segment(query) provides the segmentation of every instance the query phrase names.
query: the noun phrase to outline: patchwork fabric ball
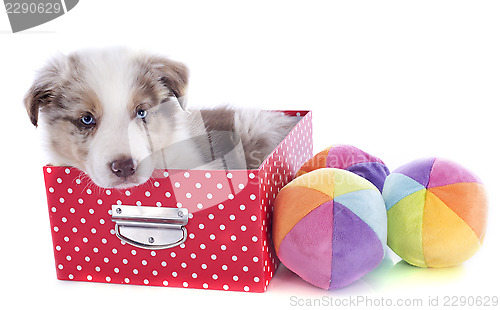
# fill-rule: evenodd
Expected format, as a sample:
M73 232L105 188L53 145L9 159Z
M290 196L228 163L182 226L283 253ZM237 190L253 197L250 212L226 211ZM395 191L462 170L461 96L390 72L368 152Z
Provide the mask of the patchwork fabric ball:
M476 176L463 167L453 162L438 158L428 158L414 161L401 167L388 176L383 191L383 195L386 205L388 220L388 246L403 259L410 264L421 267L445 267L458 265L468 259L476 253L482 244L485 233L487 214L487 204L485 190L483 185Z
M347 170L367 179L371 182L381 191L385 180L390 172L389 170L382 160L363 151L353 146L347 145L335 145L327 148L317 154L305 163L303 165L299 170L295 176L299 176L314 170L321 168L335 168Z
M384 201L378 189L369 181L349 171L333 168L322 168L303 175L290 182L279 192L274 205L273 230L273 240L277 255L283 264L302 278L315 286L325 289L333 289L343 287L357 280L375 268L383 258L387 235L387 222Z

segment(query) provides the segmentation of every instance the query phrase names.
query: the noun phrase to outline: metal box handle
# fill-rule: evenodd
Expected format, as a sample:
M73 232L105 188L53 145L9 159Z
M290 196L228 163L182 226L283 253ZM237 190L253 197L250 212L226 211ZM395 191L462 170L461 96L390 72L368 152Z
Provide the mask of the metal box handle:
M112 205L112 221L115 222L115 234L121 240L136 247L153 250L166 249L174 247L184 243L187 238L187 231L184 226L188 221L188 210L185 208L171 208L123 205Z

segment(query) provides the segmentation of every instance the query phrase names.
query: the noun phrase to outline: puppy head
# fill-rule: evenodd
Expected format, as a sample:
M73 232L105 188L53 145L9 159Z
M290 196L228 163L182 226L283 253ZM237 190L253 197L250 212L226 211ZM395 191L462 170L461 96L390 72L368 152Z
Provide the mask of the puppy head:
M25 98L25 106L31 121L36 127L39 123L45 133L52 164L73 166L86 172L96 184L102 187L129 187L143 183L152 175L155 145L166 146L174 137L176 124L180 115L185 112L182 99L187 85L188 73L185 65L162 57L140 54L121 49L116 50L86 51L58 57L47 64L39 73Z

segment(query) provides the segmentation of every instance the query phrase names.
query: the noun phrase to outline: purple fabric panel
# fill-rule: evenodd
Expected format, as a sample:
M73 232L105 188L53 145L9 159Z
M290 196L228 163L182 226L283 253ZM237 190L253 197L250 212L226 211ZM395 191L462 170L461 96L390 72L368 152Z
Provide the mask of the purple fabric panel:
M343 287L348 285L362 277L371 271L380 263L383 258L384 254L383 246L376 234L367 224L346 207L334 201L333 231L332 250L332 268L331 281L329 289L333 289Z
M435 158L427 158L415 160L393 171L393 173L400 173L405 175L413 179L422 185L427 188L429 181L430 175L433 165L435 161Z
M330 149L328 154L326 163L326 167L331 168L345 169L350 166L360 163L367 162L378 162L383 163L380 159L365 152L353 146L347 145L335 145Z
M333 211L333 200L320 205L299 221L285 237L282 242L279 248L278 256L282 263L306 281L314 285L324 289L328 289L330 284L332 249Z
M361 163L348 167L346 170L354 173L366 179L372 183L378 188L380 192L382 192L384 184L386 178L390 173L389 169L383 164L378 162L372 162L368 163Z
M434 164L430 175L430 179L429 183L428 188L434 187L443 186L456 183L472 183L474 182L481 183L477 176L476 176L466 169L458 164L454 162L442 159L437 158Z

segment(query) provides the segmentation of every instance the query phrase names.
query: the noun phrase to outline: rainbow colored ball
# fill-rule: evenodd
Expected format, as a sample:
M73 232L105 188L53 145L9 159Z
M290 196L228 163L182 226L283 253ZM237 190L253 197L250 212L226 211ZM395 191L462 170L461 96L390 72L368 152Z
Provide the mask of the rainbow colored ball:
M371 182L381 191L385 180L390 172L389 170L382 160L361 150L360 149L350 145L332 145L317 154L305 163L304 163L295 176L299 176L314 170L322 168L335 168L347 170L367 179Z
M280 191L275 201L273 223L273 240L277 256L286 267L313 285L325 289L333 289L343 287L357 280L375 268L383 260L387 234L387 221L384 201L378 189L369 181L349 171L333 168L323 168L312 171L293 180Z
M388 176L383 189L383 195L386 205L388 221L388 246L403 259L410 264L421 267L446 267L458 265L470 258L479 250L484 239L487 215L487 206L485 190L478 178L465 168L453 162L438 158L430 158L413 161L401 167Z

